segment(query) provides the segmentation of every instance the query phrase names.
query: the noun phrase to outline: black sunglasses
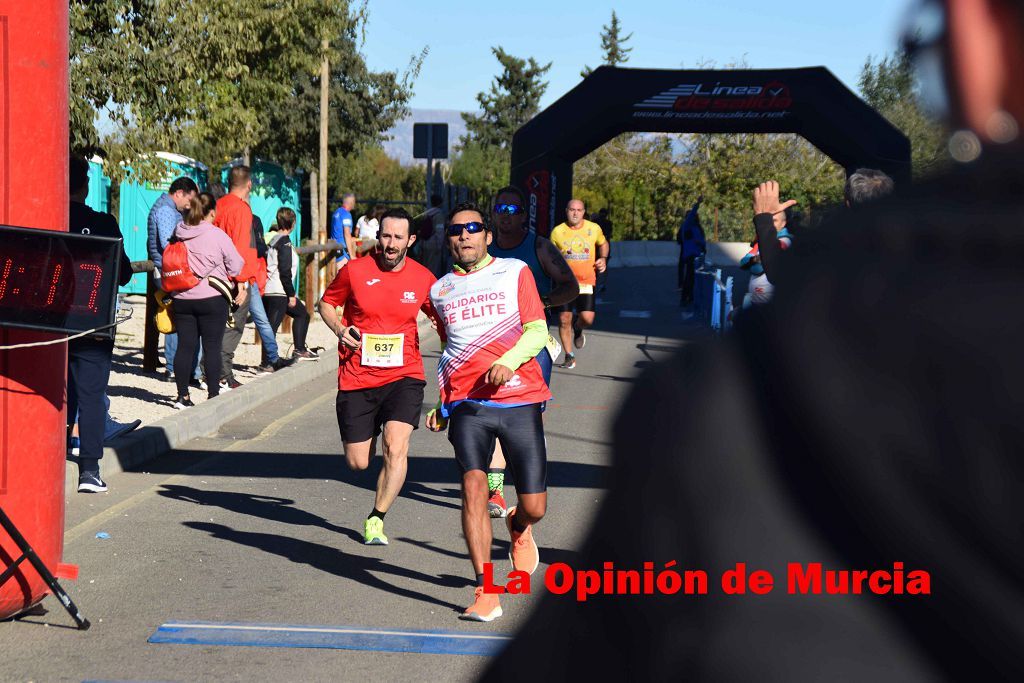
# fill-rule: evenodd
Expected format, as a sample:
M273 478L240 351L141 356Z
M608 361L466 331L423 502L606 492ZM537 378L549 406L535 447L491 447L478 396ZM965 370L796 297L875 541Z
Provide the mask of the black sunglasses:
M515 204L496 204L494 207L494 213L497 214L518 215L524 213L524 209L521 205Z
M462 224L450 224L447 228L447 232L448 236L453 237L461 236L464 230L470 234L475 234L485 230L486 228L485 224L481 222L470 222Z

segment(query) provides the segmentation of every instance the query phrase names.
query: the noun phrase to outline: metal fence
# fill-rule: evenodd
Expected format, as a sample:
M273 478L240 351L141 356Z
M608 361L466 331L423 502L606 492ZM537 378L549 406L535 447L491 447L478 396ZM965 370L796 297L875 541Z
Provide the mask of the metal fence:
M697 315L703 323L720 334L727 330L731 326L732 310L732 294L734 278L730 276L723 278L723 269L705 267L702 262L695 274L694 300Z

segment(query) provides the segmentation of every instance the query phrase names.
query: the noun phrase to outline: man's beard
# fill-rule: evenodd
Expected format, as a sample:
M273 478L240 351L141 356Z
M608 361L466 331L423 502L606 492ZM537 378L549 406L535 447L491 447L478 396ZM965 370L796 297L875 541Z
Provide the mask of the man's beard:
M395 267L404 259L408 251L408 248L398 250L398 252L393 259L388 255L385 249L381 248L379 253L380 259L380 263L382 266Z

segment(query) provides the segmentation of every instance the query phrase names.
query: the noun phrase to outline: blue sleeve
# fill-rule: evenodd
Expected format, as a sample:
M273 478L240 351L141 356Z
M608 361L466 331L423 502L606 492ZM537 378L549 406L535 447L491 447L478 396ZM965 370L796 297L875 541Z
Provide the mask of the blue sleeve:
M161 256L181 219L181 215L176 210L166 206L158 206L151 213L147 246L151 258L158 267L161 262Z
M161 265L161 252L157 247L157 227L156 212L151 211L147 218L147 252L149 259L153 261L157 270Z

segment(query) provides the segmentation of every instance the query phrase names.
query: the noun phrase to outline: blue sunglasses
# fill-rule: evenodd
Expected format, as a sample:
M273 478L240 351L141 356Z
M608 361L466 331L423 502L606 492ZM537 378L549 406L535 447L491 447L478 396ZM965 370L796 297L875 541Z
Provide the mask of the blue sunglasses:
M481 222L470 222L462 224L450 224L447 228L447 232L448 236L453 237L461 236L464 230L470 234L475 234L485 230L486 228L485 224Z
M516 204L496 204L494 208L494 214L518 215L525 212L524 208L520 205Z

